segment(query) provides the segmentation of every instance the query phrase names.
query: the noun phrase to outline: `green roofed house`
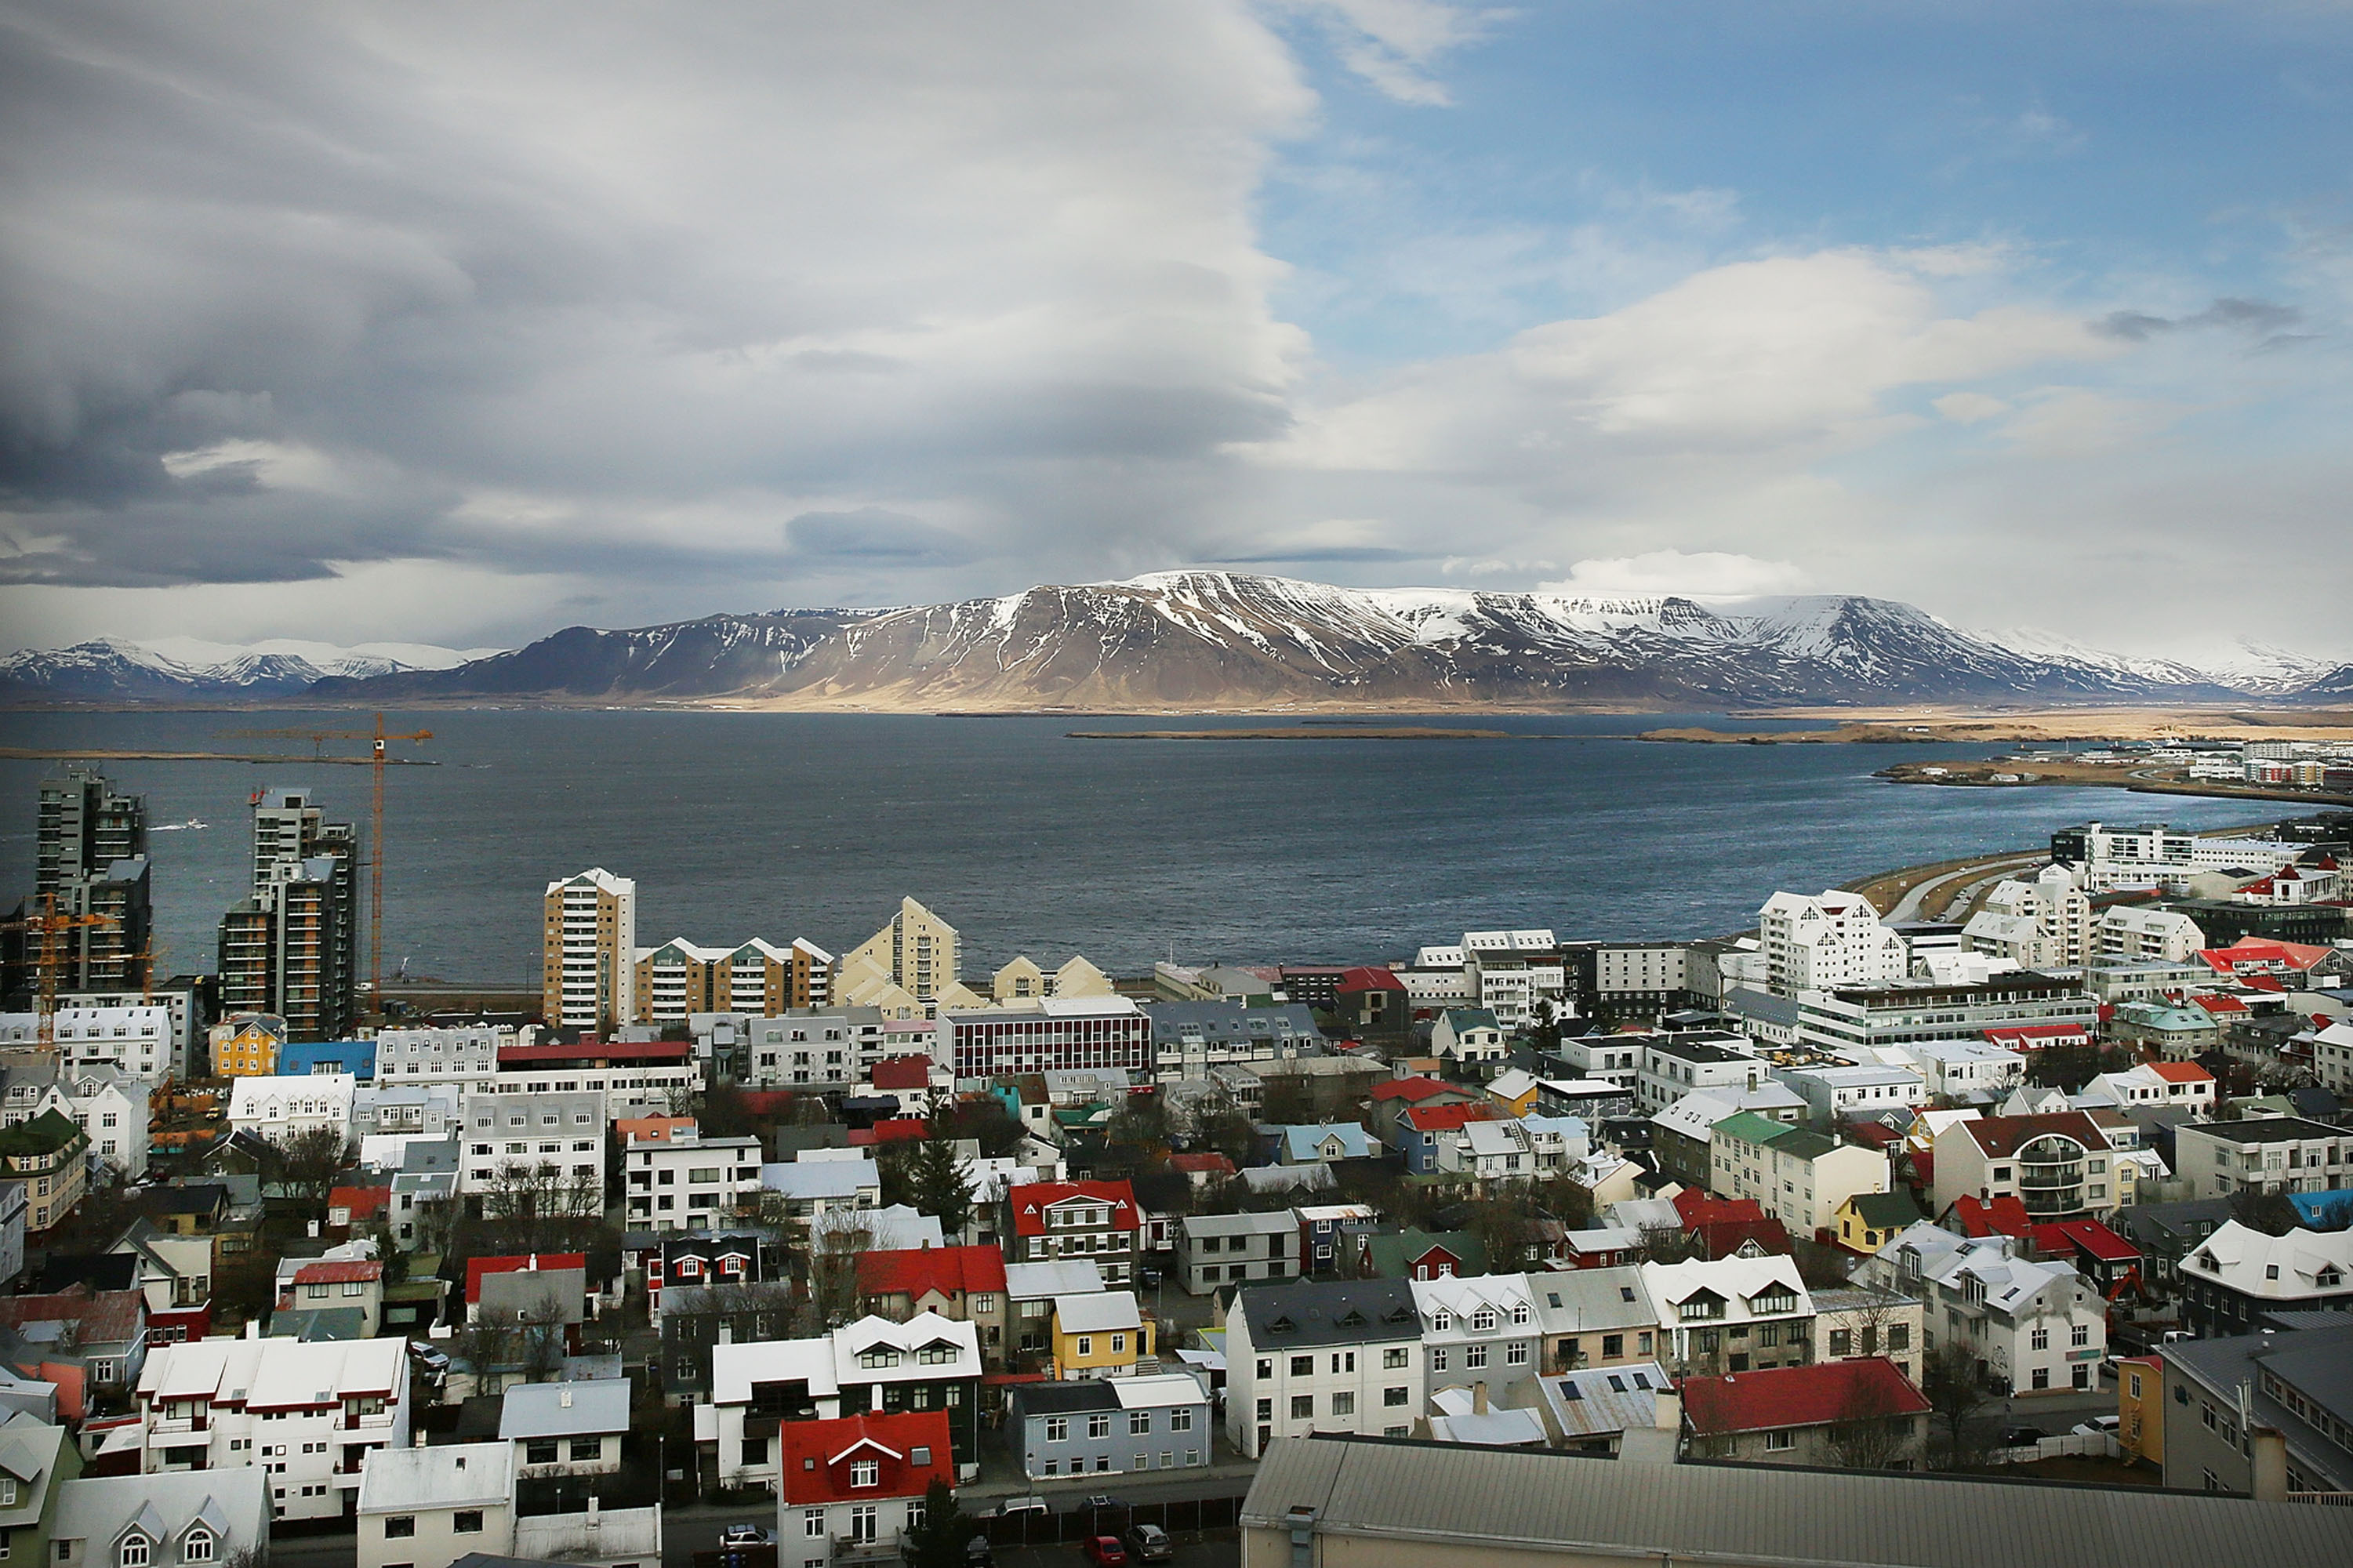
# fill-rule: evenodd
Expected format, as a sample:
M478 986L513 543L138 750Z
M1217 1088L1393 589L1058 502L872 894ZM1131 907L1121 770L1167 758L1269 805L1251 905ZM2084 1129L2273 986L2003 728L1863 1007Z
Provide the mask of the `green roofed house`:
M1431 1052L1478 1077L1500 1068L1506 1056L1504 1030L1494 1013L1487 1008L1446 1008L1431 1026Z
M0 1541L15 1562L45 1565L50 1559L49 1542L61 1484L76 1478L82 1469L81 1455L62 1426L47 1425L30 1413L19 1411L0 1425Z
M1398 1233L1364 1234L1360 1272L1372 1279L1424 1280L1452 1277L1478 1277L1489 1272L1486 1247L1470 1231L1430 1232L1409 1228Z
M26 1234L43 1234L62 1222L79 1205L86 1187L89 1137L72 1119L53 1109L27 1121L0 1129L0 1181L22 1184ZM0 1209L15 1207L15 1204L0 1204Z
M1841 1205L1836 1214L1836 1245L1862 1256L1872 1256L1897 1234L1924 1217L1909 1190L1898 1188L1888 1192L1855 1194Z
M1754 1200L1798 1237L1834 1233L1838 1210L1857 1194L1883 1194L1892 1187L1890 1161L1882 1151L1840 1141L1810 1130L1769 1120L1751 1111L1741 1111L1715 1124L1712 1131L1710 1191L1724 1198Z

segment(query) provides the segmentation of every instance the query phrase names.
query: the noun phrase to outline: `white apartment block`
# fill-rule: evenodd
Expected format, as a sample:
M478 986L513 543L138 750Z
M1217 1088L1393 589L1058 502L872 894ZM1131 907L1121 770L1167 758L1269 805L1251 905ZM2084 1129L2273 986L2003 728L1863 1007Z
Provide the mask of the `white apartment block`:
M543 1015L552 1026L566 1029L597 1030L635 1018L635 882L597 868L547 885L543 900Z
M233 1080L227 1119L232 1132L246 1132L277 1144L322 1130L334 1131L348 1141L352 1135L353 1108L357 1085L355 1076L346 1073L237 1078Z
M870 1076L873 1065L889 1058L907 1036L875 1005L793 1009L775 1017L743 1016L739 1027L739 1081L746 1088L769 1089L846 1087ZM925 1024L916 1049L931 1055L934 1031Z
M2053 856L2073 867L2084 893L2094 895L2124 889L2178 886L2202 873L2239 868L2267 875L2295 862L2306 846L2272 840L2206 837L2162 824L2116 829L2095 821L2052 835Z
M1888 1049L1900 1055L1921 1077L1925 1092L1928 1097L1961 1100L2002 1094L2023 1081L2025 1057L1982 1039L1917 1040Z
M143 1179L148 1168L150 1100L147 1081L108 1065L61 1063L61 1083L68 1100L68 1111L89 1136L92 1179L110 1184L134 1183Z
M2103 911L2094 931L2096 957L2183 963L2207 945L2205 935L2192 918L2178 911L2118 905Z
M1596 1035L1564 1037L1550 1054L1566 1062L1579 1078L1589 1080L1606 1080L1625 1089L1634 1089L1641 1065L1641 1047L1644 1037L1637 1035Z
M1492 1011L1500 1026L1508 1031L1534 1019L1536 1000L1545 999L1558 1008L1566 993L1566 971L1555 933L1548 930L1467 931L1461 940L1465 978L1474 1005Z
M1426 1410L1423 1327L1409 1281L1370 1279L1248 1287L1239 1292L1227 1318L1227 1424L1229 1439L1239 1453L1253 1460L1279 1438L1321 1433L1407 1436Z
M762 1144L758 1137L706 1137L699 1133L650 1142L631 1141L623 1153L628 1229L700 1229L726 1221L744 1196L761 1191Z
M1771 1076L1805 1099L1811 1119L1830 1124L1841 1116L1926 1104L1924 1075L1909 1068L1874 1065L1828 1065L1772 1069Z
M670 1115L677 1102L703 1087L702 1067L691 1060L681 1064L625 1063L604 1067L535 1067L501 1070L488 1090L500 1098L584 1093L600 1095L609 1116L616 1119L650 1114Z
M2193 1198L2227 1197L2242 1190L2314 1194L2353 1185L2353 1131L2295 1117L2271 1117L2261 1119L2184 1123L2175 1129L2175 1168Z
M468 1553L483 1552L497 1558L512 1557L515 1541L515 1480L512 1444L480 1442L396 1449L370 1455L359 1480L356 1506L356 1568L445 1568Z
M153 1346L136 1388L142 1473L255 1467L267 1473L273 1518L301 1520L340 1516L360 1485L364 1458L371 1448L406 1448L410 1439L406 1340L394 1338L304 1343L290 1339L219 1339Z
M603 1212L607 1173L607 1111L604 1095L586 1090L567 1093L546 1092L522 1097L474 1095L465 1100L461 1191L469 1201L491 1208L527 1198L542 1211L590 1215Z
M1861 896L1831 889L1816 897L1777 891L1759 911L1759 948L1765 957L1767 990L1792 998L1803 992L1875 984L1901 978L1908 972L1909 952L1902 934L1882 924L1878 910Z
M498 1077L498 1051L523 1042L512 1027L487 1026L441 1028L383 1029L375 1037L375 1084L385 1087L396 1084L453 1084L469 1093L490 1089Z
M164 1007L169 1018L164 1068L174 1079L187 1078L203 1032L198 1026L197 990L192 985L182 988L161 988L141 991L62 993L55 1000L57 1010L143 1010L150 1007Z
M1642 1059L1636 1080L1636 1097L1641 1114L1655 1115L1694 1091L1725 1089L1738 1092L1758 1088L1767 1078L1767 1064L1753 1053L1748 1042L1736 1037L1713 1036L1704 1037L1651 1037L1642 1042Z
M2094 926L2089 899L2076 887L2067 869L2052 865L2029 880L2010 879L1999 882L1964 928L1964 940L1970 951L2008 958L2026 969L2079 965L2092 953Z
M1961 983L1905 981L1831 993L1807 992L1799 998L1799 1041L1851 1060L1874 1059L1882 1047L1908 1046L1920 1041L1976 1038L1991 1027L2071 1024L2090 1032L2096 1028L2100 1007L2074 978L2019 971Z
M110 1066L150 1084L185 1076L185 1058L171 1008L158 1005L95 1007L60 1006L53 1013L53 1037L61 1060L72 1066Z

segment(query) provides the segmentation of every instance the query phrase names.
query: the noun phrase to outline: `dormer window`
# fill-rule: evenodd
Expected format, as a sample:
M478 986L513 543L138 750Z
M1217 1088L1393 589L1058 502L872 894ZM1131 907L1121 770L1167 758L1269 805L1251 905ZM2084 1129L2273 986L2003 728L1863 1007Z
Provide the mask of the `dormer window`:
M1451 1331L1452 1320L1451 1312L1442 1307L1434 1310L1430 1323L1433 1331L1442 1332Z
M212 1532L206 1527L200 1525L191 1529L183 1541L182 1561L188 1563L209 1563L214 1560L216 1542Z
M853 1489L871 1488L880 1485L880 1460L865 1459L853 1461L850 1467L850 1484Z
M1515 1326L1525 1326L1531 1321L1532 1312L1529 1305L1524 1302L1514 1305L1513 1312L1513 1321Z
M1482 1307L1472 1315L1472 1327L1475 1332L1491 1332L1496 1328L1498 1320L1495 1313L1491 1308Z
M152 1542L145 1534L135 1530L123 1538L118 1548L118 1568L149 1568Z

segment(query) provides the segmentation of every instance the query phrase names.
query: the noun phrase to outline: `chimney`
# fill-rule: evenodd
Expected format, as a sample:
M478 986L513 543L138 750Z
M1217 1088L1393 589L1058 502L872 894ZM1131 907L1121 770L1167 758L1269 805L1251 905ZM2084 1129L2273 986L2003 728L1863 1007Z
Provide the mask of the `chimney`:
M2254 1426L2248 1431L2253 1443L2252 1496L2255 1501L2285 1502L2287 1495L2287 1458L2284 1435L2277 1429L2265 1426Z
M1490 1413L1490 1399L1489 1385L1482 1379L1473 1384L1473 1414L1477 1415L1484 1415Z
M571 1408L574 1404L574 1391L568 1384L562 1387L559 1397L559 1404L561 1408Z

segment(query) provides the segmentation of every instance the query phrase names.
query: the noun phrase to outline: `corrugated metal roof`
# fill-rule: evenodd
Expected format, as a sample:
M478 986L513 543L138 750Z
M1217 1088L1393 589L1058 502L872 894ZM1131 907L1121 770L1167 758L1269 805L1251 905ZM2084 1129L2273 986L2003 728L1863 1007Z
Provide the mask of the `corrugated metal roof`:
M2339 1568L2353 1556L2353 1510L2164 1492L1914 1474L1819 1471L1732 1464L1662 1464L1384 1439L1314 1437L1281 1440L1268 1448L1242 1510L1242 1528L1283 1528L1292 1508L1316 1510L1318 1530L1428 1537L1433 1548L1472 1542L1647 1558L1703 1556L1718 1563L1958 1568L2212 1568L2215 1563L2260 1563L2266 1568Z

